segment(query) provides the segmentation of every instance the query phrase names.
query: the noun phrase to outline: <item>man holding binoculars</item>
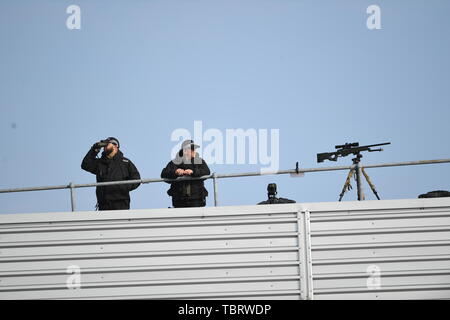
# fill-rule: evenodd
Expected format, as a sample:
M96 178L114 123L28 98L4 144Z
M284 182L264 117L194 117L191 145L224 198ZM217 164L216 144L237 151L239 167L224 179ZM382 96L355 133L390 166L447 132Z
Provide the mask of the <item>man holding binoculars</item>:
M124 157L122 152L119 150L120 146L119 142L115 137L110 137L94 144L83 159L81 166L82 169L96 175L97 182L104 182L128 180L140 180L140 175L134 164L128 159ZM96 188L97 204L99 210L128 210L130 207L130 197L129 192L139 187L139 183L133 184L124 184L98 187ZM102 147L104 151L99 159L97 155Z

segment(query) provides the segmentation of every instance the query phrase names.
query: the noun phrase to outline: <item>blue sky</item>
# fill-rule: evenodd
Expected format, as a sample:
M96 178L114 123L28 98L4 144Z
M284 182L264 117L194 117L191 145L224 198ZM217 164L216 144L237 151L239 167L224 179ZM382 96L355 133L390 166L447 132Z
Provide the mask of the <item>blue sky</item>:
M280 129L280 169L293 169L297 160L303 168L352 164L350 156L335 162L316 163L316 153L334 151L334 145L357 141L368 144L390 141L383 152L364 154L363 164L449 158L450 78L450 19L450 2L443 0L387 1L239 0L192 0L106 1L95 0L49 1L10 1L0 0L0 143L0 189L8 188L94 182L96 177L80 169L81 160L92 144L100 139L113 135L120 140L122 152L137 165L143 179L157 177L170 158L170 153L175 144L169 137L178 128L194 129L194 120L202 121L204 130L215 128L224 133L226 129ZM336 201L348 172L309 173L301 179L282 175L219 180L219 205L253 204L265 200L267 183L278 183L279 195L301 202ZM367 169L382 199L416 198L419 194L438 189L449 190L450 164ZM70 211L69 190L0 194L0 213ZM131 193L133 209L169 207L172 203L166 193L168 184L145 184ZM94 188L77 189L77 210L92 210L96 202ZM210 171L220 173L258 171L261 165L213 164ZM73 3L81 7L81 30L68 30L66 8ZM369 30L366 25L368 5L377 4L381 10L381 30ZM356 200L356 183L353 189L343 200ZM210 193L207 203L213 205L211 180L205 183ZM366 198L375 199L365 183Z

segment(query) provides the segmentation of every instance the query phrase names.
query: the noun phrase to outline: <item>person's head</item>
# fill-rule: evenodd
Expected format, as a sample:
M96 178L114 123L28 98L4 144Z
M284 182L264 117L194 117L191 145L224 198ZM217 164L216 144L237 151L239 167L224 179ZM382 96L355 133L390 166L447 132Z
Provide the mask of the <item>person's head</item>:
M195 158L196 154L197 154L196 149L199 148L199 145L196 145L193 140L185 140L182 144L182 154L187 158Z
M109 141L108 145L104 147L105 154L110 157L114 157L117 153L119 149L120 145L118 139L117 139L113 137L108 137L110 138L105 139Z

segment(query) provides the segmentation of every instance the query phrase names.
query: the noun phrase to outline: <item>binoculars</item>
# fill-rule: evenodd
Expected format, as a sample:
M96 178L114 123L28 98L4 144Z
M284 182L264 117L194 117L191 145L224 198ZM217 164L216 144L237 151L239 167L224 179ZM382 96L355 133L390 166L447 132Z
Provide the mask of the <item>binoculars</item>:
M108 145L110 141L107 139L103 140L100 140L97 144L97 146L101 148L106 146Z
M100 141L95 143L93 146L95 149L99 149L107 146L110 142L110 140L106 139L104 140L100 140Z

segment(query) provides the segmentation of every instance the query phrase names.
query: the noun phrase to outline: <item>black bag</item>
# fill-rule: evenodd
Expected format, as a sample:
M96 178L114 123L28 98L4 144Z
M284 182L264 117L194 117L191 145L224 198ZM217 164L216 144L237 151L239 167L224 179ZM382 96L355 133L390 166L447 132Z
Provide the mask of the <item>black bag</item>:
M285 198L278 198L274 197L265 201L259 202L258 205L273 204L291 203L296 203L296 201L294 200L289 199Z
M449 191L439 190L435 190L437 191L432 191L425 194L422 194L417 197L419 198L429 198L446 197L450 197L450 193Z

